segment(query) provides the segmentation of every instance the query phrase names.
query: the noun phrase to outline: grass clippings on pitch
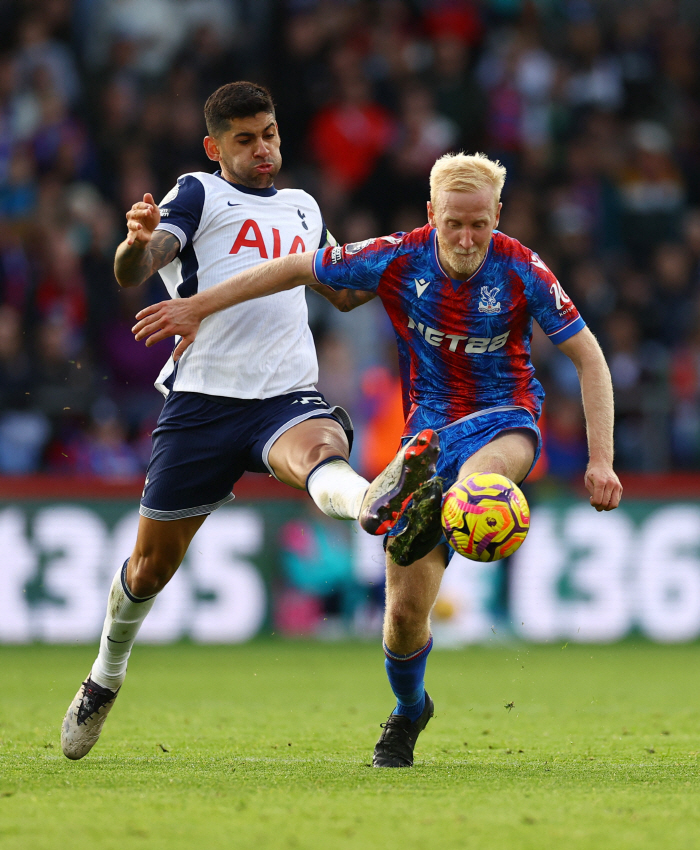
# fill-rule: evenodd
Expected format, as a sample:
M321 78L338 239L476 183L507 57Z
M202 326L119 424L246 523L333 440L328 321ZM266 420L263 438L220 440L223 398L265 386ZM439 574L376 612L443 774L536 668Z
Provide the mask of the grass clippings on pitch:
M91 663L94 648L0 647L0 849L98 847L102 850L204 850L208 848L382 850L500 850L696 848L700 846L700 723L697 645L674 647L629 642L615 647L501 647L432 652L427 680L437 713L419 740L414 770L377 770L369 767L372 748L391 706L379 645L286 643L269 641L238 647L136 647L128 678L96 748L81 762L69 762L60 753L59 726L66 707Z

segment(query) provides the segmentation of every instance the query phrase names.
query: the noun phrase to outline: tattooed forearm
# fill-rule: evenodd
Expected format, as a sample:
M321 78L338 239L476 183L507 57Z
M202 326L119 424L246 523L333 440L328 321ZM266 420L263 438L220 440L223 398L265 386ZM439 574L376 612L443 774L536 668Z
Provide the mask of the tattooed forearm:
M348 290L334 291L327 286L318 284L309 287L327 300L341 312L348 312L375 298L377 294L364 291Z
M152 259L152 274L170 263L177 255L180 248L180 244L177 237L165 230L158 230L154 235L150 243Z
M180 246L177 237L165 230L158 230L153 235L152 239L145 245L135 241L131 246L124 242L120 244L115 255L114 270L117 281L123 287L131 287L140 285L157 271L170 263L177 255Z

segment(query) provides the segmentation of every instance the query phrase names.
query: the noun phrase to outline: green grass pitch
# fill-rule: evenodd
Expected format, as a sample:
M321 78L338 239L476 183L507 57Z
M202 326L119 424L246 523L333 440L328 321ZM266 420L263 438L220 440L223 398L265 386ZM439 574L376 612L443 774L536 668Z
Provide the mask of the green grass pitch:
M61 717L94 656L94 647L0 647L0 849L97 847L101 850L233 848L260 850L344 849L497 850L700 848L700 731L698 646L660 646L631 642L616 646L497 646L432 652L427 681L437 712L418 744L414 770L376 770L368 766L380 726L392 706L379 645L286 643L269 640L238 647L136 647L125 686L94 751L77 764L63 758L58 740Z

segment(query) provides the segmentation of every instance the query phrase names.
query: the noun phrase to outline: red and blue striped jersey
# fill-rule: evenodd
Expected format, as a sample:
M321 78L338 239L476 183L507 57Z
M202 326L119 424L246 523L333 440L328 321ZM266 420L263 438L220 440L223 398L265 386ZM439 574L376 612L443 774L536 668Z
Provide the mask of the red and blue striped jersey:
M484 263L467 281L455 281L446 274L438 258L435 229L428 225L413 231L319 250L315 254L313 268L318 281L335 289L352 289L376 292L390 317L397 339L406 419L418 406L434 411L436 427L488 408L510 405L522 406L538 418L544 394L541 384L536 380L530 356L533 317L556 345L577 333L586 325L554 275L534 252L500 231L494 231Z

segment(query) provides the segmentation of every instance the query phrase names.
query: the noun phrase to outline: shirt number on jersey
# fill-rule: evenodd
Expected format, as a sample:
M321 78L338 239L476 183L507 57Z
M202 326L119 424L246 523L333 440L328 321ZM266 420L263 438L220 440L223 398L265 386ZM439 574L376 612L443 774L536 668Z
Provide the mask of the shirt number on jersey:
M257 248L261 259L268 259L268 253L260 227L255 220L249 219L243 223L239 232L229 253L236 254L244 247ZM273 247L273 258L281 257L281 245L280 230L272 227ZM291 254L299 252L303 253L306 249L303 241L300 236L295 235L288 253Z
M570 303L571 300L564 291L558 280L554 280L556 281L550 285L550 291L554 296L557 310L563 310L563 303Z

